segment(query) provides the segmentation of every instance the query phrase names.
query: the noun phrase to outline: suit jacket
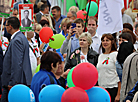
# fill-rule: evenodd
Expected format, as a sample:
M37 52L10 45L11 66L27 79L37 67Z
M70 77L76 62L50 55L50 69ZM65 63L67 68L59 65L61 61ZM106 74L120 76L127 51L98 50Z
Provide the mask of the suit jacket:
M0 94L2 94L2 89L1 76L3 68L3 52L1 46L0 49Z
M37 14L36 12L36 20L38 24L41 19L42 15L39 11Z
M25 27L30 27L31 25L31 20L29 19L27 19L27 24L25 24L25 20L24 18L21 22L24 28Z
M8 85L12 86L18 84L20 84L31 85L32 75L30 62L29 55L29 46L28 41L24 35L19 31L13 38L9 44L7 51L5 54L3 62L3 66L2 81L2 86L7 87Z

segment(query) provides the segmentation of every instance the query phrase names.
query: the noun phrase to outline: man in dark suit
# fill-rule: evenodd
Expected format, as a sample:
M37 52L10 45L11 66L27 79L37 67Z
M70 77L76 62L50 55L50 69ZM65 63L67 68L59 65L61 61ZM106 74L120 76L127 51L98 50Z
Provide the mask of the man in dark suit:
M3 68L3 52L1 46L0 49L0 96L2 93L2 89L1 76ZM0 100L0 102L1 102L1 101Z
M8 47L4 57L3 64L2 82L2 85L3 89L1 101L3 102L7 102L7 98L9 90L15 85L18 84L23 84L29 86L31 84L32 76L30 61L29 56L29 46L28 42L26 38L23 34L19 29L20 25L19 19L15 17L11 17L7 19L6 26L7 32L11 34L11 40Z
M21 20L22 26L25 27L30 27L31 25L31 21L28 17L29 15L29 11L27 10L24 11L24 16L25 18Z
M36 12L36 18L38 24L41 19L42 15L49 14L49 6L46 4L42 4L40 8L40 10L37 14Z

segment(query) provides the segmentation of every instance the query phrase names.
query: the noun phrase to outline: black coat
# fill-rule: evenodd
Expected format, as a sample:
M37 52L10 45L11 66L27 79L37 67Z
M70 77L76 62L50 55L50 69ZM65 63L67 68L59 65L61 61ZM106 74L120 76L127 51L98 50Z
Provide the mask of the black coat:
M71 53L68 59L67 60L66 58L67 62L65 66L65 70L64 68L65 72L67 69L71 69L72 68L78 64L80 63L80 53L76 54L75 51L76 53L76 50L80 50L81 52L81 48L79 48L81 47L77 48L74 52ZM98 59L99 54L95 51L93 49L89 49L87 54L87 58L88 62L94 65L95 67L97 65ZM75 58L70 59L70 58L73 53L75 54L75 57Z
M1 80L1 76L3 69L3 52L1 46L0 49L0 94L2 94L2 85Z

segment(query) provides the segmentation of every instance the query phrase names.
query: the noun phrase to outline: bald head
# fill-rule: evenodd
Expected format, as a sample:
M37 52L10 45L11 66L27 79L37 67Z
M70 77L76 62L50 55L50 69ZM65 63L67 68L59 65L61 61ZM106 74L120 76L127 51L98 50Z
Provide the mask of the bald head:
M77 17L77 16L76 12L72 11L69 11L67 14L67 19L68 17L70 21L74 21Z

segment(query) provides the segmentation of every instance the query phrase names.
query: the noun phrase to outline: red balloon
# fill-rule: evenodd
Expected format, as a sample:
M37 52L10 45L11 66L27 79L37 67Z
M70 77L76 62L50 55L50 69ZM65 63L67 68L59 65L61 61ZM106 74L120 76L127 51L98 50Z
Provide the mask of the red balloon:
M2 41L0 39L0 45L2 48Z
M63 93L61 100L61 102L89 102L89 98L86 92L82 89L78 87L72 87L68 89Z
M86 63L81 63L77 65L74 69L72 73L72 78L73 82L76 87L79 87L85 90L87 90L91 88L97 83L98 77L98 72L96 68L93 64L85 62Z
M80 18L85 21L86 20L87 12L83 10L79 10L77 13L77 18Z
M43 43L48 43L50 38L53 36L53 32L51 28L49 27L44 27L40 30L39 34L40 38Z

